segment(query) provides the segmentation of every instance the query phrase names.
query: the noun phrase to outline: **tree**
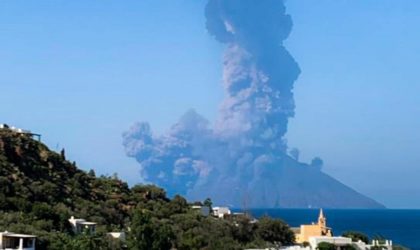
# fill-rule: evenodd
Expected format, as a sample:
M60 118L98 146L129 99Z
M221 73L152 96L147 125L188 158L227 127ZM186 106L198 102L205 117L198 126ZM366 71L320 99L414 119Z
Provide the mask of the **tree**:
M154 238L153 243L153 247L150 249L157 250L171 249L172 245L172 241L175 237L172 227L169 224L161 222L154 226L154 231L153 236Z
M347 231L342 234L343 237L347 237L352 239L353 242L358 242L359 240L367 244L369 243L369 239L368 236L360 232L352 231Z
M182 213L186 212L188 208L188 202L182 197L178 195L176 195L169 203L168 205L169 211L171 214L175 214Z
M323 164L324 164L322 159L319 157L315 157L311 162L311 166L312 166L320 170L323 166Z
M63 148L60 153L61 158L64 160L66 159L65 154L65 149Z
M141 211L136 211L132 220L131 227L131 231L127 242L130 249L143 250L151 249L153 242L153 230L151 226L151 218L149 214L144 212L140 210Z
M351 244L348 244L339 248L342 250L357 250L358 248Z
M235 223L236 226L234 227L233 234L234 236L239 242L244 244L253 241L255 238L256 223L251 223L250 219L248 216L242 215L244 216L237 216L230 219Z
M88 173L88 175L92 177L96 177L96 174L94 170L92 169L90 169Z
M260 219L258 223L256 232L259 237L265 241L278 244L285 245L293 244L295 240L294 234L286 223L281 220L277 219L273 219L265 216Z
M322 242L318 244L317 249L320 250L335 250L336 248L334 244L326 242Z
M151 250L170 249L172 245L172 241L175 237L172 229L168 224L161 221L153 220L152 216L150 212L146 210L137 209L132 219L131 230L127 243L130 249L143 250Z
M208 198L203 202L203 206L205 206L209 207L210 211L212 211L212 206L213 204L210 198Z
M32 213L35 217L37 219L43 219L47 220L56 219L57 217L57 216L54 212L53 208L49 205L46 203L35 202L32 207Z

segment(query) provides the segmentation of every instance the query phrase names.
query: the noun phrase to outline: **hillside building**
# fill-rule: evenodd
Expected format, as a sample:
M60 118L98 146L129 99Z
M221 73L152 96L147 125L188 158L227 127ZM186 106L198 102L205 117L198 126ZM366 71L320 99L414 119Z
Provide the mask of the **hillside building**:
M0 232L0 250L35 250L35 246L36 236L34 235L17 234L9 232L5 231L7 232Z
M213 210L213 214L215 217L224 218L225 215L229 215L231 214L231 210L227 207L213 207L212 212Z
M40 134L32 133L31 131L22 129L21 128L17 128L12 126L10 127L9 125L5 124L0 124L0 129L7 129L19 134L26 135L30 136L34 138L34 137L39 141L41 141L41 136Z
M97 223L93 222L89 222L84 219L77 219L72 216L69 220L69 222L71 225L74 232L75 233L79 233L86 232L92 234L96 232L96 227Z

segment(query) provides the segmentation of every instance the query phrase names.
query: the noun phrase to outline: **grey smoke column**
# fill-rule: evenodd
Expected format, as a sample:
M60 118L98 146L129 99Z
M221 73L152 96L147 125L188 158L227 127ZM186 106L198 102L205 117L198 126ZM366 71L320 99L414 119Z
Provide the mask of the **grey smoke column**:
M278 174L286 154L287 146L283 138L287 130L288 119L294 115L293 84L300 72L298 65L284 47L283 42L289 35L292 25L291 17L285 13L285 7L282 0L210 0L206 6L207 29L218 41L226 44L226 50L224 54L223 83L226 96L221 106L219 116L213 127L206 120L193 111L189 111L166 134L158 136L152 134L150 127L147 123L138 123L124 134L124 145L128 155L137 159L141 166L141 172L144 179L166 188L170 194L181 193L193 199L200 199L209 196L217 201L233 204L240 204L246 195L266 193L265 181Z
M227 136L245 136L252 140L255 147L261 147L265 152L270 151L274 153L284 152L285 146L282 139L287 130L288 119L293 116L295 107L292 90L293 84L300 72L298 65L283 46L283 42L288 36L292 27L291 17L285 13L285 7L282 0L210 0L206 8L207 30L219 41L228 45L224 57L224 86L226 93L226 98L223 102L220 117L215 128L215 133Z

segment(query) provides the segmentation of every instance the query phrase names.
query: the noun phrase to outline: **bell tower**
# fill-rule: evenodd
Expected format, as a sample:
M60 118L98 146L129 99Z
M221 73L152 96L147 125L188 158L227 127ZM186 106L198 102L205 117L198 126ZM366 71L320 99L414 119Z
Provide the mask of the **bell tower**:
M318 225L323 228L326 228L326 219L323 212L323 210L321 207L318 220Z

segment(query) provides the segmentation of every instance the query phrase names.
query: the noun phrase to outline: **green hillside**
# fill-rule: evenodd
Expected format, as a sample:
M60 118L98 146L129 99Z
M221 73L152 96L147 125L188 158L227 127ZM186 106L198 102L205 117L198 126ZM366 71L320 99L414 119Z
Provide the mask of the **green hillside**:
M245 247L262 247L293 243L293 234L287 225L281 221L264 218L257 223L251 223L249 216L240 216L224 219L202 216L190 206L184 198L176 196L172 199L167 198L164 190L151 185L138 185L131 188L124 182L115 177L96 177L94 171L85 172L77 168L76 164L66 160L64 150L60 153L53 152L43 144L33 139L29 135L17 133L7 128L0 130L0 230L38 235L37 249L241 249ZM71 216L82 218L98 223L97 234L86 234L74 235L68 221ZM125 231L128 237L126 242L119 242L107 239L106 232Z

